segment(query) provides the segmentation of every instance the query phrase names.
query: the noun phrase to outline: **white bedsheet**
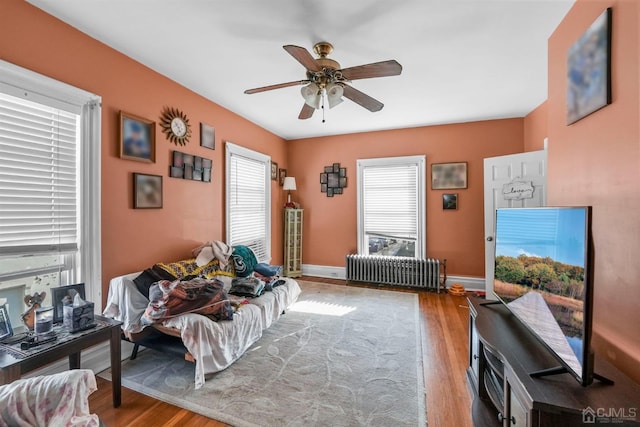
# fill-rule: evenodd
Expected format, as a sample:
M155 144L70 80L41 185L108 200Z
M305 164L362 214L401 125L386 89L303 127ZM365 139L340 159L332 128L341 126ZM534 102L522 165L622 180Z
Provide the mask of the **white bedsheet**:
M103 315L122 322L122 330L127 333L138 333L144 328L140 320L149 302L147 298L140 293L133 282L133 279L139 275L139 272L117 277L111 280L105 310L104 308Z
M89 413L88 396L97 389L95 377L91 370L78 369L50 375L18 380L6 385L0 386L0 426L84 426L88 427L99 426L99 420L97 415Z
M234 315L233 320L216 322L197 314L186 314L164 321L163 325L180 329L183 343L196 361L195 378L195 388L201 388L205 381L205 375L223 370L234 362L254 343L262 336L262 331L272 325L292 303L297 300L301 292L299 285L294 279L284 278L286 283L277 287L272 291L265 292L259 298L248 298L249 304L243 305ZM139 322L149 301L138 291L132 280L140 273L135 273L111 279L107 302L104 315L123 322L122 328L125 332L138 333L146 326ZM227 291L230 285L230 278L223 278Z

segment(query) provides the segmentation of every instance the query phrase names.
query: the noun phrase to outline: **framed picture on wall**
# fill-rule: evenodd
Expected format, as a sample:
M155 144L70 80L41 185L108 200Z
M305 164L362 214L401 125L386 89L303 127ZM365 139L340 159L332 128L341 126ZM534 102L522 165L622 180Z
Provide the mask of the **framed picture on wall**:
M211 149L215 149L215 129L211 126L204 123L200 123L200 146Z
M163 199L162 182L162 176L134 173L134 208L139 209L147 209L162 208Z
M272 161L271 164L271 180L277 180L278 178L278 165L277 163Z
M458 201L458 197L457 193L453 194L443 194L443 210L455 210L457 209Z
M127 113L120 111L119 115L120 121L120 133L119 137L120 153L120 158L151 163L155 163L155 122Z
M456 189L467 188L467 162L458 162L456 163L446 163L432 164L432 189Z
M567 93L566 98L567 124L571 124L602 108L611 103L611 31L612 15L611 8L607 8L569 49L567 63Z
M279 185L282 186L284 185L284 180L287 175L287 170L285 169L279 169Z

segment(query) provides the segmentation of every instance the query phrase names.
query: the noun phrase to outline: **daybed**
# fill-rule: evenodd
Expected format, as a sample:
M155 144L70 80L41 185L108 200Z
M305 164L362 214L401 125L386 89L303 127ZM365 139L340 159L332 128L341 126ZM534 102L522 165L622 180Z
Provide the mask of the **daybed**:
M130 341L149 347L161 348L166 344L170 348L171 338L178 337L187 352L186 358L195 362L195 387L199 388L205 383L205 375L223 370L235 362L255 342L262 336L262 332L280 317L288 307L296 301L301 291L297 282L289 278L279 278L278 285L254 298L234 295L229 293L240 268L244 277L250 276L247 266L241 262L231 262L225 266L215 259L203 267L196 266L196 258L168 264L156 264L147 270L114 278L110 282L109 293L104 315L121 321L124 337ZM167 289L177 282L161 279L149 285L167 271L185 281L195 276L218 281L224 291L216 300L217 307L221 303L233 307L232 320L211 320L217 317L189 312L175 315L171 313L161 320L150 324L149 320L161 310L164 314L171 309L153 307L148 298L150 288L152 302L159 288Z

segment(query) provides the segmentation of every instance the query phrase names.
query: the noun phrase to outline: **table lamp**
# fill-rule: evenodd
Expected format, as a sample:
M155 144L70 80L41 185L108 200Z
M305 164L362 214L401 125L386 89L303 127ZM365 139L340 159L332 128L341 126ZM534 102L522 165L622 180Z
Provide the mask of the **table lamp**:
M287 190L288 191L288 195L287 202L284 207L295 207L295 206L291 200L291 190L295 191L296 189L296 184L295 177L285 177L284 180L283 186L283 190Z

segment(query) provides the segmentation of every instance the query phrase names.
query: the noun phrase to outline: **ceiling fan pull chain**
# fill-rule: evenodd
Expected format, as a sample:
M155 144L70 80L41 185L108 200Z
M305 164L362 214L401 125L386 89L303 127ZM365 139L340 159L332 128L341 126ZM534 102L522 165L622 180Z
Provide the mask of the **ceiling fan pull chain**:
M325 112L324 101L324 97L322 97L322 103L321 107L322 111L322 123L325 123Z

